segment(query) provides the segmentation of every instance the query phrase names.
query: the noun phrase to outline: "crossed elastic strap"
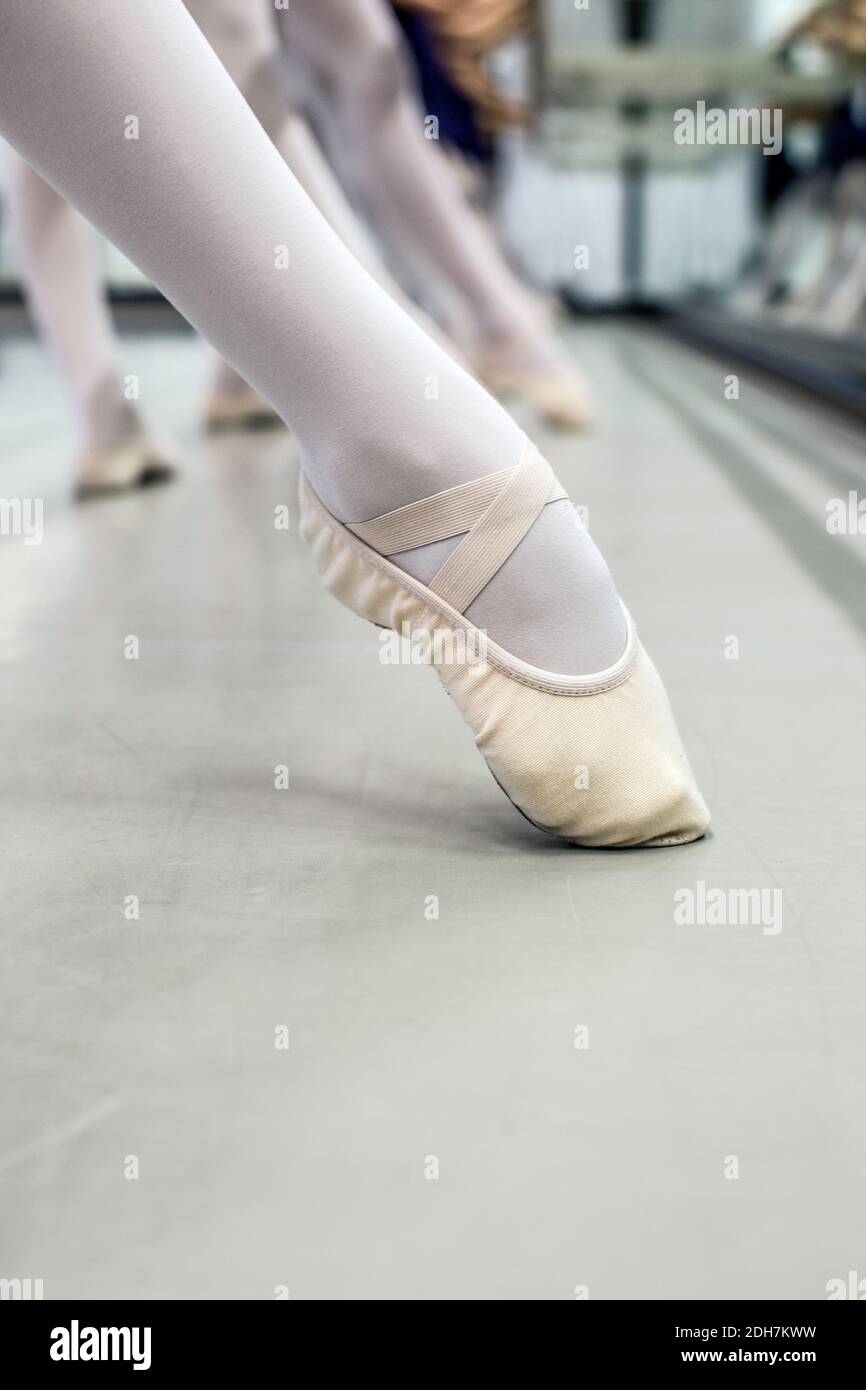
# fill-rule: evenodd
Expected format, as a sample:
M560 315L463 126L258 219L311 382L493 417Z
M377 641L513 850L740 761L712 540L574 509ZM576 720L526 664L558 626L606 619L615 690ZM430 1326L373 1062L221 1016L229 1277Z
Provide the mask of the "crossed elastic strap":
M457 486L362 523L352 524L348 529L381 555L387 556L461 535L462 539L430 582L428 588L457 612L463 613L513 552L547 504L567 497L551 468L527 438L518 466Z

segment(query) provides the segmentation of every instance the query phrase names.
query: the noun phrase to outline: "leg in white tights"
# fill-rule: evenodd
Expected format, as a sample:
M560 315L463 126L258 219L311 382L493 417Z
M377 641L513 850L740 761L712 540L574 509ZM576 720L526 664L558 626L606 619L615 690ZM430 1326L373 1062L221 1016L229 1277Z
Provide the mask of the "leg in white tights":
M278 35L267 0L184 0L187 7L259 121L309 196L355 257L397 302L421 322L455 356L458 350L445 341L440 331L407 299L345 195L304 115L292 106L288 96ZM224 397L250 390L225 362L220 363L214 384L215 395Z
M336 115L340 137L352 157L352 168L371 211L397 244L406 246L461 294L472 315L480 351L518 369L543 374L561 371L561 354L538 308L536 298L520 283L475 211L468 205L455 172L433 142L425 138L423 116L415 92L398 24L382 0L294 0L290 8L277 12L286 47L316 74Z
M33 319L59 361L76 407L82 452L111 450L144 432L140 413L126 396L119 359L119 350L94 253L94 234L84 218L11 148L6 159L9 205L21 276ZM290 116L276 64L277 38L265 6L242 6L235 0L187 0L187 5L272 138L278 139ZM241 397L251 413L250 388L226 363L217 358L213 395L219 399ZM269 410L253 396L260 412Z
M6 0L0 62L0 130L41 173L141 267L185 315L295 428L312 485L337 516L356 521L517 463L523 441L512 419L416 325L361 268L303 192L179 0L147 6L128 0ZM602 558L565 503L553 503L472 606L470 618L518 656L554 671L581 673L603 667L617 658L625 640L615 588ZM412 561L422 578L437 565L422 553Z
M287 118L287 107L277 66L273 27L264 6L247 0L183 0L187 8L268 135L276 144ZM217 428L260 419L265 424L267 407L256 395L245 380L222 358L215 354L215 363L205 415L207 425Z
M84 218L11 147L6 156L8 200L21 280L31 314L43 338L58 359L76 411L79 439L78 469L84 490L109 490L135 482L142 473L149 478L171 470L160 446L147 437L141 413L127 396L120 361L120 350L94 253L94 232ZM223 390L244 396L250 413L250 387L218 358L217 377ZM270 408L253 396L258 411L270 414ZM119 464L122 477L114 478Z
M59 361L77 409L81 450L109 449L142 432L139 414L126 396L118 356L118 349L94 256L93 232L83 217L13 150L7 151L7 189L18 262L31 314Z

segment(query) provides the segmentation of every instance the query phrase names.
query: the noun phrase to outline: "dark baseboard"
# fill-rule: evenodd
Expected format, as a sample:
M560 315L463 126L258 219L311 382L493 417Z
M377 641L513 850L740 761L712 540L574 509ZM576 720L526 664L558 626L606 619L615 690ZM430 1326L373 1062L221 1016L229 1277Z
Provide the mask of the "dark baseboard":
M658 316L659 324L674 335L707 351L746 363L768 374L801 388L857 416L866 420L866 336L831 336L803 328L764 323L707 308L666 312Z

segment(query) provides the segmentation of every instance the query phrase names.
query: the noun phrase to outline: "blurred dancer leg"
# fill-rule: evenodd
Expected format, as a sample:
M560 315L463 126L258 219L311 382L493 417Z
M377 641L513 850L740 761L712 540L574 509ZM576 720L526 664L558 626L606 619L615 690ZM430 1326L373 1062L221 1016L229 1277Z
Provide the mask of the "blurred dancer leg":
M425 138L423 117L414 92L399 27L384 0L295 0L289 9L277 12L287 48L314 71L337 115L340 137L351 152L356 173L371 211L398 244L409 245L457 290L471 310L476 340L468 345L482 375L498 388L523 390L553 423L576 426L586 422L590 409L586 387L549 328L535 297L521 284L465 197L455 172L433 142Z
M453 356L459 357L458 351L416 305L412 304L389 272L371 238L353 210L304 116L292 106L287 94L279 42L268 0L184 0L188 9L264 129L314 203L356 258L395 300L410 312ZM247 406L254 417L258 417L264 405L230 365L220 360L214 376L206 417L212 428L243 421Z
M95 261L92 229L74 208L12 149L7 157L9 207L23 284L31 313L44 338L57 357L72 396L78 420L79 447L76 468L77 488L81 494L121 489L168 475L173 469L166 451L146 435L139 411L126 394L119 351Z

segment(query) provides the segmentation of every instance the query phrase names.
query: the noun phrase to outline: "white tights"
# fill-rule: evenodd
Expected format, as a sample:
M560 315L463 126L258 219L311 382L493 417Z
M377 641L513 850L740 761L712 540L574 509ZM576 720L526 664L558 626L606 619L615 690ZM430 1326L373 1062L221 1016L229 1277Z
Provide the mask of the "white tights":
M0 129L30 163L136 262L180 310L294 427L312 486L341 519L361 520L452 485L517 464L521 434L507 413L430 339L359 265L298 184L179 0L6 0L0 62ZM622 650L624 634L614 586L602 558L565 503L554 503L471 607L469 616L518 656L552 670L581 673L609 664ZM412 558L416 573L427 573L423 551Z
M114 446L140 430L138 414L125 395L114 334L95 257L93 233L84 218L12 149L6 158L7 186L18 260L32 316L59 359L76 407L81 445L84 449Z
M289 101L278 33L270 0L183 0L188 9L264 129L324 217L356 257L393 298L417 314L390 273L372 239L351 206L303 114ZM215 384L218 395L245 389L245 382L223 361L218 370Z
M345 154L350 158L354 180L372 215L397 248L411 248L412 263L428 275L434 299L438 279L460 296L479 345L497 348L522 368L544 372L554 366L558 355L535 298L516 277L487 228L467 202L457 176L435 141L425 137L424 114L418 101L399 26L384 0L293 0L289 8L277 11L280 28L289 53L312 73L323 90Z
M10 217L15 236L18 263L32 316L60 362L75 405L83 450L114 446L142 429L141 417L126 396L119 363L119 350L94 253L94 238L87 221L12 148L5 158ZM261 124L321 211L359 260L400 300L401 294L346 199L303 116L289 106L280 65L279 40L267 0L183 0ZM217 397L248 390L245 381L224 361L217 357L213 391Z

